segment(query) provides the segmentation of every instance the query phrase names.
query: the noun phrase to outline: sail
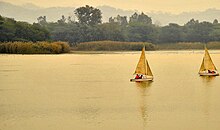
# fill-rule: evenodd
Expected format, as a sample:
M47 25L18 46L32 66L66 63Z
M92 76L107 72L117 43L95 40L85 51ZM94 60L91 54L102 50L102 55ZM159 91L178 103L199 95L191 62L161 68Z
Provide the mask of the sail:
M147 59L146 61L147 65L146 63L147 73L146 71L147 74L145 75L152 76L153 76L152 72L149 65Z
M204 57L201 65L200 70L201 71L205 71L206 70L204 64Z
M138 63L134 74L138 74L147 75L146 70L146 64L145 51L145 47L143 47L141 55Z
M217 70L214 64L213 63L207 48L205 48L205 53L202 64L200 68L200 71L211 70Z
M147 59L146 61L145 52L145 47L143 47L141 55L138 63L134 74L140 74L144 75L153 76L152 72L149 65Z

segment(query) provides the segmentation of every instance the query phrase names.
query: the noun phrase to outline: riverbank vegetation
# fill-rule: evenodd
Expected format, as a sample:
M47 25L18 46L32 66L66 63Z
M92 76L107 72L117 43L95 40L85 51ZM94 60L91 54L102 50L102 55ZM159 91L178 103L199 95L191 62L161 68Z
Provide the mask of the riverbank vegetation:
M212 22L200 21L193 19L190 20L183 25L179 25L174 23L171 23L165 26L161 26L153 23L151 17L143 13L135 13L129 17L117 15L117 16L110 17L108 22L102 24L102 12L97 8L86 5L86 6L77 8L71 16L63 16L55 22L48 22L46 16L41 16L37 18L38 22L31 24L24 22L17 21L11 18L0 16L0 42L10 42L2 46L15 46L11 42L15 42L19 41L26 42L34 42L30 44L19 43L23 46L29 45L32 46L42 46L34 43L41 41L47 41L51 42L62 41L69 43L73 50L87 50L91 51L100 50L111 50L115 51L120 50L139 50L142 43L144 43L149 50L184 49L203 49L203 43L210 43L207 45L214 49L219 49L220 35L220 24L216 18ZM32 52L36 53L38 52L49 53L60 53L60 51L53 51L57 49L48 50L41 47L37 48L39 49L34 48L29 52L23 50L15 52L22 52L28 53ZM73 15L78 19L76 20L71 17ZM10 51L6 50L10 53L14 51ZM41 52L39 48L43 49Z
M155 50L156 48L156 46L154 44L145 42L125 42L109 41L96 41L92 42L85 42L77 44L77 46L73 47L72 51L73 50L78 51L140 51L145 45L146 50Z
M205 46L210 49L220 49L220 42L210 42L206 44L199 42L183 42L171 44L167 43L168 44L155 44L144 42L126 42L108 41L95 41L91 42L86 42L80 43L73 47L72 48L71 50L74 51L140 51L144 45L146 49L146 50L150 51L159 50L203 50Z
M51 42L53 43L45 42L38 42L34 43L30 42L8 42L6 43L0 43L0 53L17 54L53 54L68 53L70 50L70 45L65 42Z
M169 44L171 43L164 44L160 44L156 45L156 50L203 50L205 46L209 49L220 49L220 42L209 42L205 44L200 42L179 42L181 43L177 43Z
M188 42L171 44L155 44L144 42L128 42L108 41L94 41L92 42L86 42L80 43L72 47L70 47L68 43L64 42L50 42L52 43L46 42L35 42L37 43L29 42L14 42L0 43L0 53L15 54L51 54L72 53L72 52L77 53L77 51L93 52L112 51L140 51L144 45L147 51L168 50L203 50L205 45L209 49L220 49L220 42L210 42L206 44L198 42L193 43Z

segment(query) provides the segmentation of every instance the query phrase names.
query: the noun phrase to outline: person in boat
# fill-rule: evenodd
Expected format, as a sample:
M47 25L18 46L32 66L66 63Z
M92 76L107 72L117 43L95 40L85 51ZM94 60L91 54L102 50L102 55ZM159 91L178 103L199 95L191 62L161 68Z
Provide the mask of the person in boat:
M143 75L141 75L140 78L141 80L143 77Z
M139 79L140 77L137 73L135 79Z
M213 73L211 74L216 73L214 70L210 71L212 70L208 70L208 73Z
M137 74L135 78L136 79L142 79L143 75L141 75Z

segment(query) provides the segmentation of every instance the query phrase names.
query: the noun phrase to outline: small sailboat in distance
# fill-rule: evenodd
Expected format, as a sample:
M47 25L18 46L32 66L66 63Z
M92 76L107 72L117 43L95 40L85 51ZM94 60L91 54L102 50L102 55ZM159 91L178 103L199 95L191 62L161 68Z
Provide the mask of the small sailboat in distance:
M145 54L145 47L143 47L141 55L135 71L134 74L135 75L137 76L133 79L130 79L131 82L137 82L148 81L152 81L153 79L153 75L147 60Z
M211 58L207 48L205 46L205 52L201 66L199 71L199 75L202 76L218 76L219 74Z

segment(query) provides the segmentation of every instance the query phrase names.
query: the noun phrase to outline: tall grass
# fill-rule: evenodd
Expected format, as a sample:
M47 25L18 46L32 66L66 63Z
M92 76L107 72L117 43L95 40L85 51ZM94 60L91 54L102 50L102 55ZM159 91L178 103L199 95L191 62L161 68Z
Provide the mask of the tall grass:
M174 43L160 44L156 45L156 49L159 50L200 50L204 49L205 44L208 49L220 49L220 42L210 42L206 44L205 43L197 42L183 42L179 43Z
M65 42L51 42L53 43L45 42L39 42L35 43L29 42L9 42L5 43L0 43L0 53L18 54L56 54L65 53L69 52L70 48L69 44Z
M96 41L92 42L85 42L77 44L77 46L73 48L72 49L72 50L81 51L133 51L140 50L144 47L142 46L145 45L146 50L155 50L155 45L151 43L143 42L126 42L110 41Z

